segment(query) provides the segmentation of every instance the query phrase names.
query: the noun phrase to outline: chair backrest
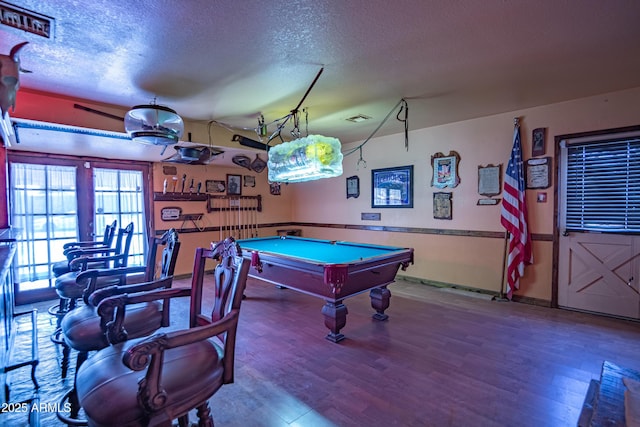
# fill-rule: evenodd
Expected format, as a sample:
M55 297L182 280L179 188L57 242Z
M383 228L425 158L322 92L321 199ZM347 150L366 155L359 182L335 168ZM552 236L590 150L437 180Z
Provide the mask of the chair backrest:
M178 232L172 228L159 237L151 237L149 240L149 249L146 266L144 281L149 282L153 280L162 279L173 275L177 260L179 249L181 244L178 237ZM158 248L163 246L160 263L160 270L157 272L156 261Z
M111 247L112 244L116 233L117 224L117 220L114 220L113 222L105 227L105 232L104 232L102 244L107 247Z
M119 229L116 240L115 251L115 257L113 261L113 268L127 267L128 263L129 254L133 233L134 226L133 221L124 228Z
M190 317L190 328L210 324L221 319L233 310L239 310L243 296L250 265L250 261L242 257L241 248L232 236L222 241L211 244L211 249L197 248L196 252L192 279ZM237 325L237 319L227 332L217 337L224 349L224 361L225 371L223 383L232 383L233 379ZM220 260L214 271L214 286L215 294L213 306L209 316L202 313L203 284L205 275L205 268L207 259L215 259Z

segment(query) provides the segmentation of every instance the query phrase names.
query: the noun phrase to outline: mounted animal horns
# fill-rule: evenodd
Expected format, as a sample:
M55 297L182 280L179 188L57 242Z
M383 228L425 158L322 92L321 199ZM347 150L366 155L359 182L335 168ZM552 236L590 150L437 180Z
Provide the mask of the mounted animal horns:
M29 42L24 42L17 45L12 48L9 55L0 55L0 118L4 118L10 106L15 110L16 93L19 87L19 72L31 72L21 68L18 53Z
M21 49L30 42L25 41L14 46L11 50L9 55L13 61L19 64L19 59L18 54ZM19 71L25 73L31 73L31 71L18 67Z

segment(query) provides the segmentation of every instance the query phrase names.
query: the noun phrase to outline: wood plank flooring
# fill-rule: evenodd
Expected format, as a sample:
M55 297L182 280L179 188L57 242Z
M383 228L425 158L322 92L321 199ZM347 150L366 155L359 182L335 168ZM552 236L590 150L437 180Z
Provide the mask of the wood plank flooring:
M234 384L224 386L210 401L216 426L314 426L575 426L590 380L599 378L602 362L607 360L624 367L640 370L640 323L588 314L508 302L492 301L480 295L444 290L424 285L400 281L389 286L392 295L388 322L373 321L368 293L345 300L349 313L342 343L328 342L321 312L323 300L249 279L241 312ZM40 395L41 402L54 403L71 384L60 380L56 359L60 355L41 331L41 364L50 364L54 368L38 367L38 377L43 384ZM189 307L184 300L172 306L172 327L179 327ZM12 374L12 382L26 390L30 384L28 370ZM54 415L45 413L41 417L43 427L60 425ZM9 413L13 426L24 419ZM189 286L189 280L178 280L174 286ZM42 309L39 316L48 324L46 310Z

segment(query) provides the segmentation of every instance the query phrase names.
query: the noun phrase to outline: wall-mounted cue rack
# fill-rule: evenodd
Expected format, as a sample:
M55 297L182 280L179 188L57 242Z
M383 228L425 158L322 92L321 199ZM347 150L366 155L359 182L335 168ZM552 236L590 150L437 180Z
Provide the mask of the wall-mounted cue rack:
M261 213L262 209L262 195L250 196L239 196L217 195L208 195L207 212L211 213L215 211L234 210L255 210Z
M224 195L209 195L207 206L207 212L218 212L220 236L220 241L230 235L238 239L249 238L258 236L258 228L257 213L262 211L262 199L261 195L254 196Z

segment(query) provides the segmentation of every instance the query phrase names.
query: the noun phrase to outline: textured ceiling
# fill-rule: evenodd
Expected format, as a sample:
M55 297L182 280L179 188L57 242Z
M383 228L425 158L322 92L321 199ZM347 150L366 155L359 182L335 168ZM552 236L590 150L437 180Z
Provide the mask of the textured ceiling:
M22 66L34 73L21 75L21 87L125 107L153 101L170 106L188 120L215 120L239 127L255 127L260 113L268 123L289 113L298 103L322 66L324 70L302 106L308 109L308 131L336 136L346 143L367 138L402 97L409 103L409 129L415 129L640 86L640 2L636 0L527 1L485 0L438 1L426 0L405 1L350 0L346 1L260 0L217 1L128 0L57 1L15 0L10 3L55 18L52 40L0 25L0 52L7 53L17 42L30 41L21 52ZM376 135L402 132L403 126L393 115ZM345 120L359 113L373 118L362 124Z

